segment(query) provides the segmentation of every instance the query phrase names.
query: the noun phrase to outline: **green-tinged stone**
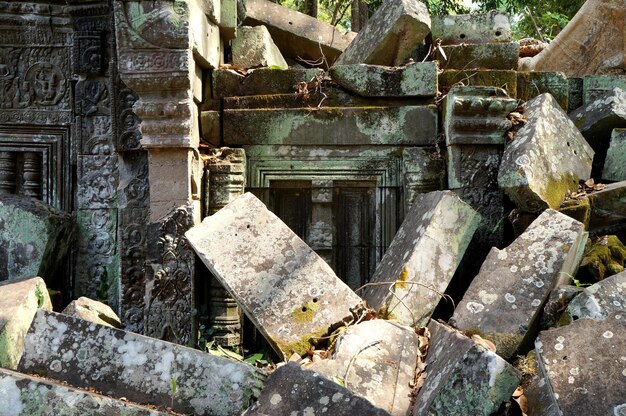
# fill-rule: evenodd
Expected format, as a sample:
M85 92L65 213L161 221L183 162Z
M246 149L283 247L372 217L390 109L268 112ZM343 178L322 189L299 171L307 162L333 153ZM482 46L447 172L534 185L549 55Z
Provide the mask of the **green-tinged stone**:
M517 94L517 80L516 71L510 70L458 70L450 69L440 73L438 78L440 90L445 94L451 88L456 85L465 86L490 86L504 89L509 97L516 98Z
M619 88L626 91L626 76L622 75L589 75L584 77L582 82L583 94L583 104L586 105L596 100L614 88Z
M267 67L284 70L288 69L288 65L277 47L274 43L269 32L265 26L261 26L249 27L245 26L240 28L237 36L232 42L232 56L233 64L242 68L246 68Z
M583 78L568 78L568 113L578 108L583 105Z
M481 14L477 13L456 15L442 15L432 16L432 33L433 39L441 39L443 45L470 44L486 44L493 43L510 42L512 38L509 18L508 14L496 11Z
M626 305L626 272L621 272L606 278L599 282L587 287L568 304L566 309L561 318L562 324L568 324L578 319L585 318L600 320L604 320L610 315L615 312L624 311L624 305Z
M585 253L578 272L576 276L579 281L586 283L592 283L600 281L607 277L623 271L626 258L626 246L614 235L600 237L592 242Z
M517 72L517 98L524 101L527 101L543 93L550 93L555 99L564 111L568 111L569 82L565 74L558 72Z
M578 199L571 199L564 201L559 209L559 211L568 216L575 219L580 222L583 223L586 229L588 228L590 219L591 211L589 200L587 197L582 197Z
M519 45L516 41L498 44L481 44L453 45L443 46L437 49L437 58L439 62L439 67L445 70L451 69L464 70L472 69L517 70L518 66L519 50Z
M598 235L607 234L617 234L624 242L626 237L626 181L623 181L608 185L602 190L590 194L589 197L591 208L591 217L589 227L590 232Z
M609 181L626 181L626 129L614 129L612 132L610 144L607 153L602 173L602 179Z
M212 82L206 84L212 86L211 94L207 93L206 95L215 98L270 94L294 94L297 90L297 84L304 82L308 83L314 80L318 76L322 76L325 72L320 69L287 69L287 70L268 68L259 68L249 72L247 75L243 75L236 71L228 69L219 69L212 72Z

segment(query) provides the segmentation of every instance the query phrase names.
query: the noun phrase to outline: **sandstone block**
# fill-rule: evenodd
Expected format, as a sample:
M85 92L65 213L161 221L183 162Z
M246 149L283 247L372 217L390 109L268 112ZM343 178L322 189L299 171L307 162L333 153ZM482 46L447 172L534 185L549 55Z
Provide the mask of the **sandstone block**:
M232 57L234 65L245 68L266 67L270 67L278 69L287 69L288 65L273 41L269 32L265 26L261 26L249 27L246 26L239 28L238 36L232 42Z
M118 328L121 327L120 319L114 311L106 304L85 297L81 297L76 300L74 300L61 312L64 314L102 325Z
M613 128L626 127L626 91L616 87L601 95L595 100L572 112L569 116L576 126L592 145L601 145L601 141L605 141L605 148L609 136Z
M519 71L517 74L517 98L523 101L527 101L543 93L550 93L564 111L568 111L569 81L563 72L525 72Z
M495 87L504 89L509 97L515 98L517 93L517 75L516 71L510 70L460 70L448 69L438 74L438 78L439 88L444 92L451 89L456 83L460 86L484 86Z
M612 133L611 138L602 173L602 179L610 181L626 181L626 129L614 129Z
M582 78L582 104L586 105L598 99L615 88L619 88L624 91L626 91L626 76L622 75L589 75Z
M506 70L518 70L519 45L516 41L507 43L489 44L446 45L437 50L437 59L439 62L439 67L445 70L452 69L460 70L475 69Z
M269 68L258 68L251 71L245 76L236 71L229 69L218 69L212 72L212 82L205 85L212 86L211 96L216 99L227 97L237 97L255 95L280 94L289 94L293 95L297 90L297 84L303 82L310 83L315 77L323 75L323 70L319 69L311 69L291 68L286 70Z
M623 181L608 185L603 189L593 193L588 196L591 207L591 216L588 230L592 233L600 235L609 234L617 234L622 241L626 241L623 237L626 230L626 181Z
M626 272L621 272L586 288L571 301L565 311L562 323L569 323L575 320L583 318L588 318L598 320L604 320L610 315L619 311L626 312Z
M469 14L432 16L432 33L433 39L441 39L443 45L474 44L484 44L506 42L510 42L512 38L509 18L508 14L496 11L481 14L475 13Z

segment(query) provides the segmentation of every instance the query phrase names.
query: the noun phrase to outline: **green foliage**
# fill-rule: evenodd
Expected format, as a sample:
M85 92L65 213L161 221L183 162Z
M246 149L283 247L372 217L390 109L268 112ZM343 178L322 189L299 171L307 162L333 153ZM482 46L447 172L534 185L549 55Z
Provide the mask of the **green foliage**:
M45 300L43 292L40 285L36 284L35 290L35 294L37 301L37 308L39 309L43 307L45 302Z

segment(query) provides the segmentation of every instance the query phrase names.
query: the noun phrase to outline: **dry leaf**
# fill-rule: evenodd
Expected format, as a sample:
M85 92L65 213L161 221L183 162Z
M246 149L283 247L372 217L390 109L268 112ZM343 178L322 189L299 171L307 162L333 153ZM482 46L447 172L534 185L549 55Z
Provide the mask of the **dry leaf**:
M475 334L473 335L472 335L471 339L478 344L495 353L496 351L496 347L494 343L493 342L483 338L476 334Z

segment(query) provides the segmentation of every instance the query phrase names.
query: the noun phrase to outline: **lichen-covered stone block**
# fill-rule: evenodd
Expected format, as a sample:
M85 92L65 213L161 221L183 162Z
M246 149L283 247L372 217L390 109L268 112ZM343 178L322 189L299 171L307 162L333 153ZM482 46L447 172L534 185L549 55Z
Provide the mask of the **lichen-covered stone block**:
M441 49L437 48L437 59L439 62L439 67L445 70L450 69L464 70L471 69L512 70L517 70L518 66L519 50L519 43L515 42L507 42L509 43L453 45L441 46Z
M509 18L508 14L496 11L480 14L440 15L432 17L432 33L433 39L441 39L442 45L475 44L484 44L506 42L510 42L512 38Z
M556 288L550 292L550 294L544 306L539 323L539 329L544 330L558 326L559 319L571 300L581 292L582 292L584 288L571 285L565 285Z
M589 231L597 235L612 234L617 234L624 241L626 241L623 237L626 230L626 180L608 185L603 189L593 193L588 196L591 207L591 216L589 226Z
M297 85L301 82L311 83L315 78L324 74L324 71L318 68L307 69L299 68L292 68L284 70L272 68L257 68L244 75L236 71L229 69L217 69L212 72L211 83L207 82L206 86L211 88L210 94L206 93L204 94L215 99L227 97L237 97L258 95L277 94L294 94L297 90Z
M85 320L102 325L118 328L121 327L120 319L114 311L107 305L101 302L84 297L81 297L73 301L61 312L64 314Z
M72 244L75 233L75 229L71 216L32 198L18 196L2 192L0 200L0 281L41 276L45 278L52 278Z
M605 279L586 288L569 303L562 319L561 323L569 323L575 320L583 318L588 318L598 320L603 320L615 312L622 311L626 312L626 272L622 272L606 278Z
M565 215L553 210L546 210L513 243L503 250L492 248L482 266L479 273L472 282L450 320L451 324L460 329L478 331L496 344L498 354L505 358L510 358L532 333L532 328L537 324L541 310L551 290L558 285L567 282L578 266L587 237L582 224Z
M517 78L516 71L512 70L460 70L448 69L439 73L438 78L439 87L442 92L449 91L456 83L460 86L487 86L500 88L504 89L509 97L515 98L517 93Z
M357 64L361 63L379 65L399 66L409 57L413 51L426 37L430 32L431 20L426 6L418 0L388 0L383 2L369 20L366 27L361 30L335 63L336 65Z
M106 395L117 398L125 397L132 402L171 407L174 411L202 415L239 415L260 392L265 375L262 371L247 364L216 356L193 349L52 312L38 311L26 337L24 354L20 362L19 371L36 374L67 383L72 386L85 389L92 388ZM175 393L172 386L175 381L176 387Z
M16 369L24 349L24 339L37 309L52 310L52 304L44 280L38 276L33 278L0 282L0 367L12 369Z
M413 205L373 275L371 281L380 285L366 288L364 298L370 306L380 311L381 315L398 320L402 324L410 326L425 326L454 274L478 225L479 219L475 211L450 191L435 191L425 194L417 195Z
M521 374L501 357L454 329L433 320L427 325L431 335L429 349L425 362L427 376L417 396L413 416L438 415L490 415L496 411L503 402L508 401L521 379Z
M357 64L349 65L335 65L329 71L331 78L340 85L350 91L365 97L434 97L437 92L437 65L435 61L429 62L412 63L402 67L388 67L376 65Z
M626 129L614 129L612 132L611 138L602 173L602 179L609 181L626 181Z
M392 415L405 416L411 407L411 386L415 376L419 339L413 328L404 326L385 320L372 320L350 327L337 338L333 355L330 359L320 361L313 364L309 368L322 374L330 379L341 379L348 390L368 400L374 405L387 411Z
M622 75L589 75L582 78L582 104L586 105L602 97L602 96L616 87L626 91L626 76Z
M517 74L517 98L523 101L527 101L543 93L550 93L555 99L564 111L568 111L569 81L563 72L527 72L519 71Z
M232 40L232 57L234 65L244 68L267 67L275 67L275 69L287 69L288 65L273 41L269 32L265 26L259 26L251 27L245 26L239 28L237 36Z
M626 126L626 91L616 87L601 95L595 100L573 111L569 116L584 137L588 139L592 145L600 145L599 141L607 141L608 136L613 129Z
M549 93L544 93L524 104L524 114L528 121L517 133L514 139L505 148L498 176L498 184L520 209L529 212L540 212L547 208L558 209L568 191L577 191L580 179L587 180L590 176L594 152L556 101Z
M170 414L108 397L91 392L75 389L54 381L31 376L0 368L0 402L2 406L0 414L8 416L40 416L53 415L74 416L97 415L112 416L116 415L127 416L164 416Z
M362 300L337 277L330 267L285 224L251 193L247 193L234 200L219 211L188 231L185 235L202 261L234 298L242 309L279 355L287 359L295 352L302 355L309 349L311 339L327 335L329 328L352 316L351 310L360 306Z

